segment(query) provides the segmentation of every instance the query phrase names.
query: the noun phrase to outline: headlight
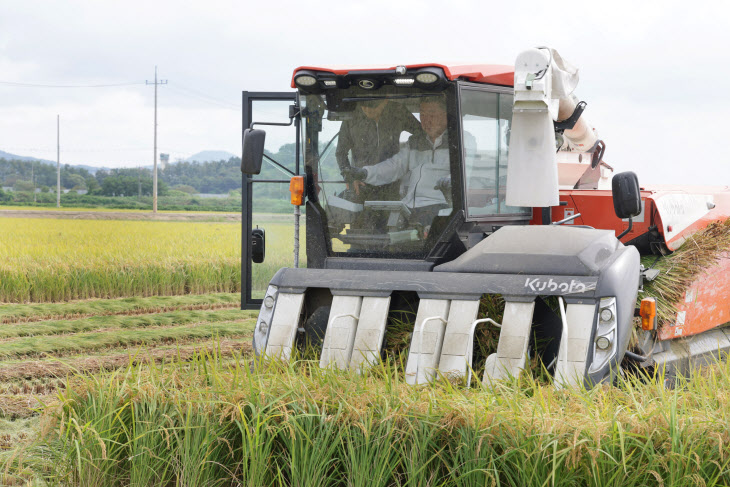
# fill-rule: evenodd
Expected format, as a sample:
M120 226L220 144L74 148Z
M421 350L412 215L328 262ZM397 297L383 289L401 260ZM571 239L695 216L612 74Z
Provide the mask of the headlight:
M315 77L311 75L307 74L303 74L295 77L295 83L299 86L306 87L310 87L314 85L317 81Z
M607 323L611 322L614 316L612 310L609 308L602 308L600 311L600 318L602 322Z
M412 78L395 78L393 81L395 85L404 86L409 86L414 84L414 79Z
M616 356L617 346L617 339L616 300L613 296L608 298L602 298L599 305L599 317L593 345L593 359L587 373L594 373L598 372L602 369Z
M420 73L416 75L416 79L419 83L426 84L431 84L436 82L439 78L436 74L428 72L423 72L425 73Z
M275 308L276 300L278 293L278 287L269 285L261 307L255 328L253 340L255 353L258 357L265 352L268 340L269 332Z

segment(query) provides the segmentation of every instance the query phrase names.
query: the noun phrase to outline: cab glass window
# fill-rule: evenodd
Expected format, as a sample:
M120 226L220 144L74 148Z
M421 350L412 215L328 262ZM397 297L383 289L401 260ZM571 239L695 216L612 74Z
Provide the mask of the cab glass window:
M424 258L434 242L428 236L442 229L452 212L451 185L451 153L457 154L459 138L456 128L447 126L455 120L447 115L448 93L384 85L375 91L354 87L315 94L301 94L304 136L302 141L305 164L312 179L317 201L324 213L326 226L323 230L331 248L330 255L355 256L373 255L387 257Z
M509 206L505 205L509 138L512 113L512 95L465 88L461 90L461 106L465 164L465 177L467 218L475 218L502 215L529 214L530 208Z

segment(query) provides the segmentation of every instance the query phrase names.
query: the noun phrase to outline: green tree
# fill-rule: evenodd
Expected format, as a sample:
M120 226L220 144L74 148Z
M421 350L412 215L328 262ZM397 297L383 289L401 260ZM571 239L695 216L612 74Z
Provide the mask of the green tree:
M16 180L13 186L14 191L21 192L30 192L34 191L34 185L32 181L22 180Z

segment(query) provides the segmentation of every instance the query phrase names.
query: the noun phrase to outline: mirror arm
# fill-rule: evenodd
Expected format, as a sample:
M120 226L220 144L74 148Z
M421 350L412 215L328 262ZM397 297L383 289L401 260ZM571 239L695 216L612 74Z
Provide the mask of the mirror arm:
M266 154L264 152L263 157L283 170L290 175L293 176L296 174Z
M252 128L256 125L281 126L290 126L294 123L294 118L290 118L290 121L287 123L262 122L252 122L249 128L254 129Z
M255 125L281 126L291 126L294 122L295 118L299 116L301 112L297 104L289 106L289 119L290 119L288 123L284 123L278 122L280 123L270 122L252 122L249 128L253 129Z
M628 220L629 222L628 228L618 235L616 238L620 240L621 238L627 234L632 231L633 227L633 218L631 217L630 216Z

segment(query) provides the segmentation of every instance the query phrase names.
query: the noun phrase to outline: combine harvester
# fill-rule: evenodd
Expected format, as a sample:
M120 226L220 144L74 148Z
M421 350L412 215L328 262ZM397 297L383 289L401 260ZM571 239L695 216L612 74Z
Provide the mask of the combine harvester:
M406 367L406 380L412 384L428 382L438 375L467 376L471 373L475 328L500 326L497 351L486 359L484 382L519 375L531 357L539 356L560 386L613 381L623 365L664 368L668 378L687 373L692 365L729 353L730 330L721 327L730 321L730 258L724 249L688 284L684 298L671 309L671 319L658 322L655 298L636 299L645 282L657 278L657 270L641 266L640 255L666 256L694 235L730 217L730 192L727 187L665 188L640 187L634 172L617 173L603 159L606 146L583 115L586 104L573 95L579 73L554 50L542 47L520 53L514 66L426 64L368 68L300 67L291 80L296 93L244 93L244 130L242 168L244 174L243 307L261 307L252 342L257 354L289 359L296 346L308 337L323 337L320 366L357 369L377 361L383 351L389 315L406 308L417 309ZM251 229L253 190L257 184L289 182L297 232L301 205L306 205L306 268L282 268L273 276L262 300L251 299L252 264L264 261L264 229ZM264 153L265 133L259 125L293 125L297 140L295 159L289 166ZM292 100L286 124L252 118L251 107L259 101ZM502 323L478 316L480 299L486 294L500 294L505 302ZM292 179L261 179L262 157ZM424 128L411 128L418 117Z

